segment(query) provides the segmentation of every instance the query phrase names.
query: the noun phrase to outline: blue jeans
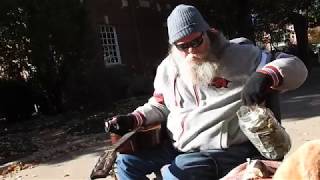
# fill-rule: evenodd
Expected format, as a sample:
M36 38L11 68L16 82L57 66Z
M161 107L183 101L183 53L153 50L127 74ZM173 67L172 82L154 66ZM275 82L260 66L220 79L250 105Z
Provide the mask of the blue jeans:
M161 169L161 174L164 180L184 179L189 180L194 179L199 179L203 180L210 179L212 180L221 178L236 166L246 161L246 158L262 158L259 153L250 142L239 145L232 146L224 150L211 150L188 153L182 153L173 148L169 143L165 143L157 147L157 148L145 150L134 154L119 154L116 161L118 178L121 180L147 180L146 175Z

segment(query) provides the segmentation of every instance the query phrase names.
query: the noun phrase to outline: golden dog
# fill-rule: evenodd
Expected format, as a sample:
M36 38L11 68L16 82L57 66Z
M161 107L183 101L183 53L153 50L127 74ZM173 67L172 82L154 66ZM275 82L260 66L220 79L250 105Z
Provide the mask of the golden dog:
M274 180L320 180L320 140L313 140L304 144L295 151L284 160L276 171L273 177Z

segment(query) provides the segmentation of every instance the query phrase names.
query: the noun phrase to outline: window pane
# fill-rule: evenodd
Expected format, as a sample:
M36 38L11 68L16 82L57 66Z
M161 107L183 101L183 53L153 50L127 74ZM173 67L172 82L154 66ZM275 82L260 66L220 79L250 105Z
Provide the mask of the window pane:
M115 32L115 27L108 25L100 25L99 28L101 31L99 32L99 36L101 41L104 53L104 60L106 64L115 63L121 63L120 58L119 47L118 47L116 31Z

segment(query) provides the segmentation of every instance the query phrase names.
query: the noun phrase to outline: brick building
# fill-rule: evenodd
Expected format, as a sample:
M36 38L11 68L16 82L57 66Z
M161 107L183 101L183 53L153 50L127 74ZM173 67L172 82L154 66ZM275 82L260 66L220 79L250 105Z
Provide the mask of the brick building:
M97 59L103 59L106 66L113 64L125 64L134 69L136 72L146 74L154 72L155 68L166 55L168 48L166 22L166 18L178 1L160 0L86 0L84 1L88 17L89 25L91 29L91 32L96 33L96 47L99 49Z

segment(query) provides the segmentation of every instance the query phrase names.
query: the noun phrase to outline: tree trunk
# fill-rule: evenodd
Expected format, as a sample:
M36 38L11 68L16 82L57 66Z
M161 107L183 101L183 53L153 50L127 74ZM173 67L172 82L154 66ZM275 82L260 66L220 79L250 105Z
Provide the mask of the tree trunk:
M48 5L44 2L38 3L38 1L34 1L29 5L30 15L30 27L32 54L32 63L36 66L37 70L36 75L36 84L46 91L51 102L53 103L54 111L61 107L61 99L59 99L60 89L57 85L58 76L56 68L56 64L53 58L53 48L50 41L51 41L50 25L48 22L49 16L47 10Z
M245 37L253 41L254 43L254 32L250 10L250 5L248 0L238 0L237 2L238 14L238 18L237 16L238 22L238 35L244 37Z
M307 37L308 23L306 17L303 16L303 15L296 13L292 13L289 18L289 19L292 23L294 26L294 28L296 35L297 42L298 56L304 63L307 66L308 70L311 70L311 65L312 65L310 57L308 51L308 35Z

